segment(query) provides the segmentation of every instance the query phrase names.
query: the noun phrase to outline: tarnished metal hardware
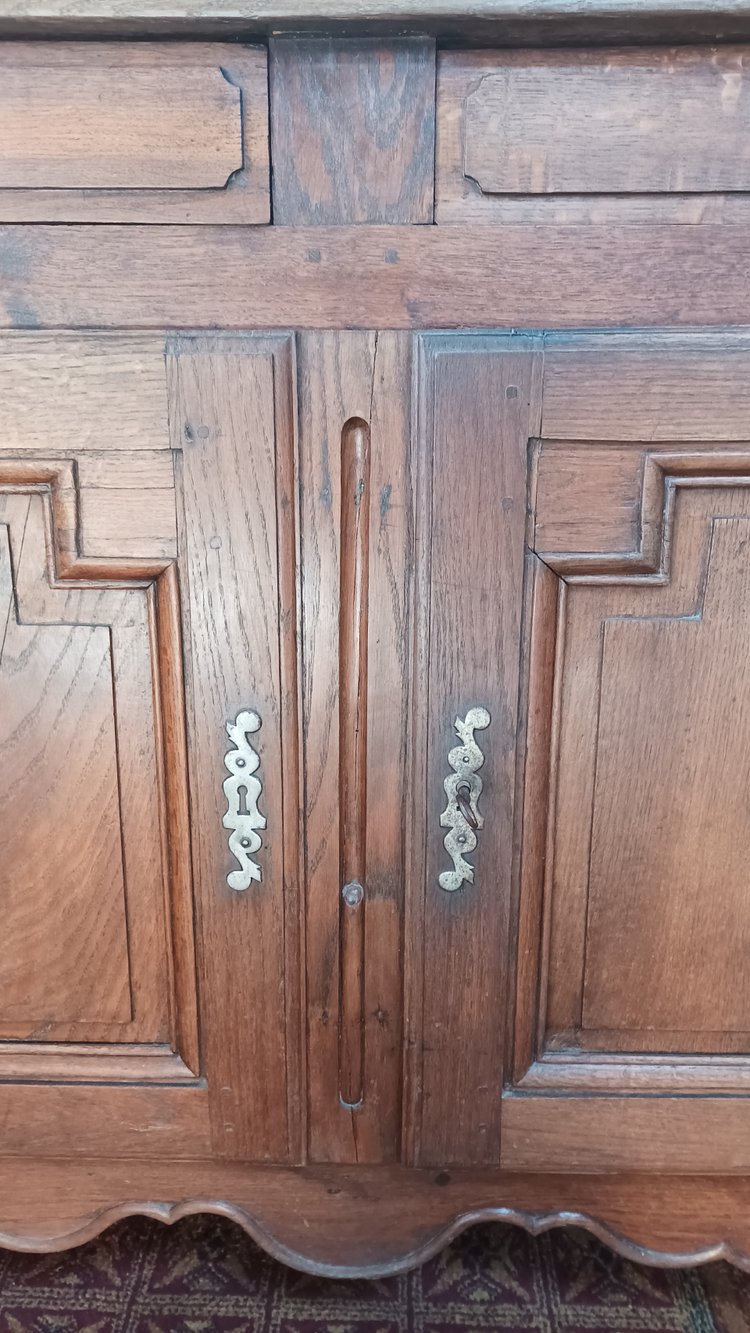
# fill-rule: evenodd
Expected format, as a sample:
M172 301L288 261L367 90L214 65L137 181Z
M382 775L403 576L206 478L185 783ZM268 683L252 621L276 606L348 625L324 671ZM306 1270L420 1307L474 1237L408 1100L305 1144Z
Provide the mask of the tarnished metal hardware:
M487 727L491 720L490 713L484 707L475 707L468 711L464 720L456 718L455 729L461 743L449 752L448 761L454 772L443 781L448 803L441 817L441 826L449 829L444 839L444 845L453 862L453 869L439 874L439 886L446 891L453 892L460 888L464 882L474 883L474 868L464 858L477 847L476 833L484 827L484 819L477 806L483 785L477 771L484 764L484 756L475 739L474 732Z
M356 881L352 881L344 886L342 890L342 897L345 904L349 907L356 907L360 906L364 898L364 890L362 885Z
M224 827L230 829L229 848L241 868L227 874L227 884L232 890L241 891L248 889L252 881L262 881L261 867L252 858L262 845L257 829L266 829L266 819L257 808L262 792L262 783L255 775L260 763L260 757L251 744L249 737L261 728L261 718L253 711L241 711L234 722L228 722L225 727L234 747L225 755L224 763L230 774L222 785L229 806L223 820Z

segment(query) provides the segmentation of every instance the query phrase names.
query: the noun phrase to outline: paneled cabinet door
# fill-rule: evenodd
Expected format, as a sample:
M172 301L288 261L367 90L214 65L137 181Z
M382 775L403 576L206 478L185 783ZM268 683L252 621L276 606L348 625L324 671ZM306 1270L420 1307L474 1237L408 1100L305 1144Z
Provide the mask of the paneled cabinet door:
M282 792L295 782L295 746L281 754L281 713L294 713L294 561L292 411L288 390L291 352L285 340L160 338L156 335L5 335L0 342L0 890L3 926L0 950L0 1152L50 1155L287 1158L296 1153L294 1107L285 1083L296 1056L285 1047L290 984L284 981L284 949L295 949L294 932L284 932L285 875L296 832L282 817Z
M750 863L750 674L750 345L740 337L616 337L549 339L545 351L542 429L532 476L528 640L530 687L522 854L514 1070L503 1104L503 1162L512 1169L652 1169L700 1172L747 1170L750 1165L750 1008L748 870Z

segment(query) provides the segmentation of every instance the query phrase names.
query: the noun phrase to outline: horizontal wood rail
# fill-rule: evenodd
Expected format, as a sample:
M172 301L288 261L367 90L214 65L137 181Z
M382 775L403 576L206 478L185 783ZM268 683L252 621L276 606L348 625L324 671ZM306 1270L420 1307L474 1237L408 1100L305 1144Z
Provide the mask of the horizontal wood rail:
M357 226L284 228L91 226L13 227L0 228L0 328L47 328L223 327L265 329L293 326L300 328L599 328L744 325L750 323L750 233L747 228L720 225L556 226L530 224L499 227Z

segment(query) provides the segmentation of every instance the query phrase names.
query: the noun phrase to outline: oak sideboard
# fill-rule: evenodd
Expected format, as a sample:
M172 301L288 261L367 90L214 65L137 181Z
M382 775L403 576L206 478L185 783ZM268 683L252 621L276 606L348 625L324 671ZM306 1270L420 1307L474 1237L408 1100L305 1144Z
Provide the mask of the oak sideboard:
M147 0L19 0L0 9L0 1244L39 1251L75 1245L131 1212L171 1221L201 1209L231 1216L274 1255L315 1273L380 1275L418 1262L477 1219L586 1226L630 1258L672 1265L723 1257L750 1268L750 13L600 0L540 3L375 0L364 8Z

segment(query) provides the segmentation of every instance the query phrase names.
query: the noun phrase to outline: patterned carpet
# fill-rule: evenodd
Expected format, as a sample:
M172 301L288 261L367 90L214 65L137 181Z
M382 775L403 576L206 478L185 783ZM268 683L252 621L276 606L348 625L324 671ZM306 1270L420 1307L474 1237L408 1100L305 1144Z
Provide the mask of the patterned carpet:
M46 1257L0 1254L0 1333L473 1333L599 1333L599 1329L638 1333L675 1329L683 1333L750 1333L750 1278L723 1265L672 1273L632 1265L614 1256L583 1232L557 1231L533 1240L518 1230L496 1225L473 1228L420 1270L394 1279L345 1283L310 1278L280 1266L263 1255L235 1225L221 1218L189 1218L171 1228L140 1218L120 1223L97 1241L65 1254Z

